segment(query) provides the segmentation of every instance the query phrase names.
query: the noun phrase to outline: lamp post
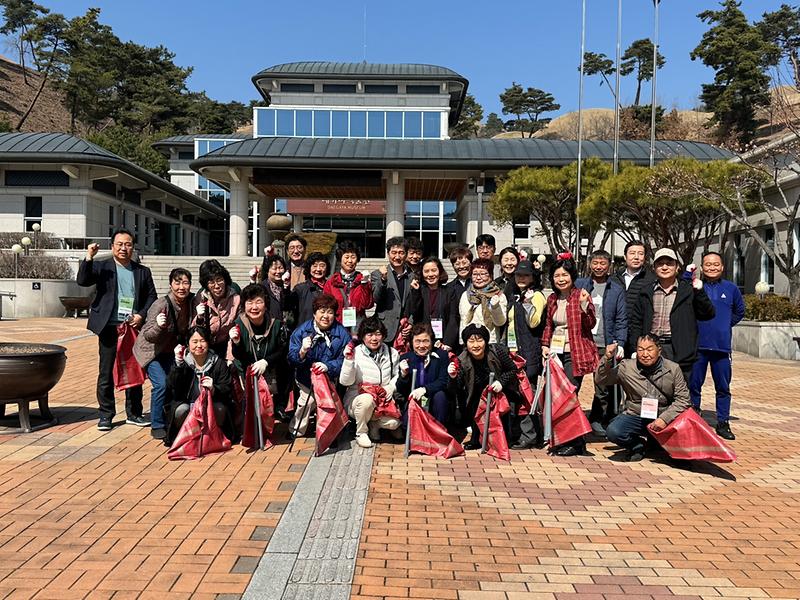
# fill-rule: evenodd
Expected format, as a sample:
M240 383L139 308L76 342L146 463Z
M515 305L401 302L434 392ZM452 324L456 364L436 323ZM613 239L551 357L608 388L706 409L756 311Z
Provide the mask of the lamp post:
M18 272L19 256L23 251L23 247L19 244L15 244L11 246L11 250L14 254L15 262L15 281L18 277Z
M768 282L762 280L756 283L755 287L755 291L758 296L763 300L764 296L770 291L770 286Z
M34 239L34 249L38 251L38 236L41 229L41 225L38 223L34 223L32 226L33 233Z
M32 242L31 238L27 236L24 236L20 241L20 242L23 247L25 256L28 256L30 251L30 246Z

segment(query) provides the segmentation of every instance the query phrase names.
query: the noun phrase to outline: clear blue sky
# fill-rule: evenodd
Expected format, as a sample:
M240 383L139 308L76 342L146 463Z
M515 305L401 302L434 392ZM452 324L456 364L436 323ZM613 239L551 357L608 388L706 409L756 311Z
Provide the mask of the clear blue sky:
M224 1L106 0L40 0L43 4L70 17L93 5L102 8L101 21L111 26L119 37L148 45L163 44L176 54L177 64L195 67L189 86L221 101L238 100L245 102L258 97L249 77L272 64L303 60L361 61L364 57L363 31L364 11L367 7L367 61L372 62L422 62L450 67L470 80L469 89L488 112L500 112L499 94L514 81L551 92L565 111L577 109L581 0L518 0L498 2L409 0L398 2L351 0L291 2L228 0ZM668 63L659 73L658 101L667 107L690 108L696 106L701 83L710 81L713 75L703 64L691 61L689 55L707 28L695 15L720 3L709 0L663 0L661 4L661 50ZM587 49L614 57L616 33L616 0L587 0ZM623 0L623 49L634 40L652 35L653 17L652 0ZM610 94L597 77L586 80L585 103L587 107L614 106ZM751 20L780 6L781 0L743 0L742 8ZM635 80L623 81L622 102L632 102L635 90ZM650 85L643 88L643 98L649 101Z

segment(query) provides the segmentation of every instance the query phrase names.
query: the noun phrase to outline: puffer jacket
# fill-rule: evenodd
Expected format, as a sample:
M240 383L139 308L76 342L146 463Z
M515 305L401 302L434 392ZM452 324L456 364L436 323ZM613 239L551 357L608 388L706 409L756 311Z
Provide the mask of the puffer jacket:
M351 339L349 332L336 320L326 333L330 341L330 345L322 338L315 328L313 318L301 324L295 329L290 338L288 358L291 365L295 367L295 377L297 381L307 387L311 387L311 366L317 362L323 362L328 368L328 375L334 382L338 379L342 366L344 349ZM304 358L299 357L303 339L310 336L314 342Z
M359 344L354 351L355 356L352 361L344 358L339 379L339 383L347 388L343 400L345 407L349 412L351 402L359 393L359 384L364 383L379 384L384 388L388 397L392 397L395 391L399 374L399 354L396 349L392 348L383 343L374 359L364 344Z

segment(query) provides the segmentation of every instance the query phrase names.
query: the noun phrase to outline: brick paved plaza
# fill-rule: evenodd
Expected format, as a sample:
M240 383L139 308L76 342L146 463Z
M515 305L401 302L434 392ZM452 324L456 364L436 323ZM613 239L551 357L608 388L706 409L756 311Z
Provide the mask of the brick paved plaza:
M732 426L739 460L736 464L675 466L662 455L639 463L620 463L611 444L590 443L591 456L551 459L542 451L513 452L509 464L476 455L447 461L418 456L404 460L401 446L384 444L367 452L344 445L333 455L311 460L312 443L302 439L290 453L285 443L265 452L246 453L242 447L198 461L172 463L146 430L121 425L108 434L96 431L96 338L86 335L84 319L46 319L0 323L0 341L60 341L68 348L67 371L50 398L60 425L27 435L0 435L0 596L11 598L448 598L468 600L539 598L800 598L800 450L800 365L735 357ZM713 389L705 388L705 417L713 419ZM581 400L587 407L591 386L587 380Z

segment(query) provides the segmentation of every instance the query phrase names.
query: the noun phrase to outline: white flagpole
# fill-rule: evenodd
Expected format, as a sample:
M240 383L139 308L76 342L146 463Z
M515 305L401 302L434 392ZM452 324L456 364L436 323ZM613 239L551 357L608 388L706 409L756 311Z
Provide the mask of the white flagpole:
M583 117L582 113L583 101L584 67L585 41L586 15L586 0L582 0L581 34L580 51L580 67L578 117L578 133L577 166L576 213L575 248L574 257L577 262L578 261L580 250L580 218L577 213L581 203L582 152L583 132Z
M654 165L656 130L656 100L657 86L658 54L659 20L659 6L660 0L653 0L654 6L654 16L653 65L652 86L651 109L651 129L650 152L650 157L649 164L652 169Z

